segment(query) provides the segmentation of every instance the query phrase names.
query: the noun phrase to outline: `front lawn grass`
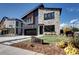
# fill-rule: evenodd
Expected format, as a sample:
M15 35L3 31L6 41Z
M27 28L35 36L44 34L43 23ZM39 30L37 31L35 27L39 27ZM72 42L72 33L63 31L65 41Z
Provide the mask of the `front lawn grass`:
M44 42L51 43L59 42L59 41L67 39L67 37L62 35L45 35L39 38L44 40Z

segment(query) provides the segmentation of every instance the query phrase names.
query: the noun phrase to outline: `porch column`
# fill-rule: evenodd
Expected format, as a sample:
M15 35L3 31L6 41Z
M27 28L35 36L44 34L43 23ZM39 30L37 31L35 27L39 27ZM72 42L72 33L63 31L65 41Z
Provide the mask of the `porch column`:
M17 35L16 30L16 28L14 28L14 35Z
M22 35L24 35L24 28L22 28Z
M55 31L58 36L60 33L60 29L59 25L55 25Z
M43 26L43 35L44 33L44 24Z
M40 33L39 30L40 32L39 24L37 27L37 35L41 34Z

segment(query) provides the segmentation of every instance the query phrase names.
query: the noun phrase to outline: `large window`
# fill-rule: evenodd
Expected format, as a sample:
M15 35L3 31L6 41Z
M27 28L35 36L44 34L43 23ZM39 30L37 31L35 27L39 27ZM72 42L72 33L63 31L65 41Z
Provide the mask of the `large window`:
M32 24L33 22L32 23L32 18L30 17L26 19L26 23L28 24Z
M19 26L19 22L17 20L16 22L16 26L18 27Z
M23 23L21 23L21 27L23 27Z
M49 26L45 26L44 29L45 32L55 32L55 25L47 25Z
M13 25L9 25L10 28L13 28Z
M45 13L44 16L44 20L54 19L55 15L54 16L54 12L50 13Z

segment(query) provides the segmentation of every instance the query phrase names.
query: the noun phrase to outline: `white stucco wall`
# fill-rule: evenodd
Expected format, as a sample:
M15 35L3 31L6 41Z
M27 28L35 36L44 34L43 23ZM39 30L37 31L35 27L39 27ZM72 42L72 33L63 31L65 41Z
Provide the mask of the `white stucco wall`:
M16 28L16 21L12 20L5 20L4 23L5 28Z

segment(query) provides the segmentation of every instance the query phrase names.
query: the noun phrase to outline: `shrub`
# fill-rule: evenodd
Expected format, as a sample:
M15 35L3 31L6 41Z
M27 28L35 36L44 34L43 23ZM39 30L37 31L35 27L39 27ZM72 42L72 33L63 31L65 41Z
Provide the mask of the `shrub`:
M73 55L78 54L79 50L78 52L78 49L74 48L72 45L68 45L64 50L67 55Z
M79 45L79 36L76 36L76 34L74 38L72 37L67 37L65 40L58 42L58 46L62 48L64 48L64 52L69 55L72 55L79 54L79 49L78 51Z
M74 43L75 47L79 48L79 36L76 36L74 39Z
M67 27L63 29L64 33L67 37L69 36L70 37L74 37L74 33L71 28L67 28Z
M73 31L69 28L66 27L63 29L64 33L65 33L69 31Z
M67 42L66 42L63 40L59 42L58 41L57 46L61 48L65 48L67 46Z

